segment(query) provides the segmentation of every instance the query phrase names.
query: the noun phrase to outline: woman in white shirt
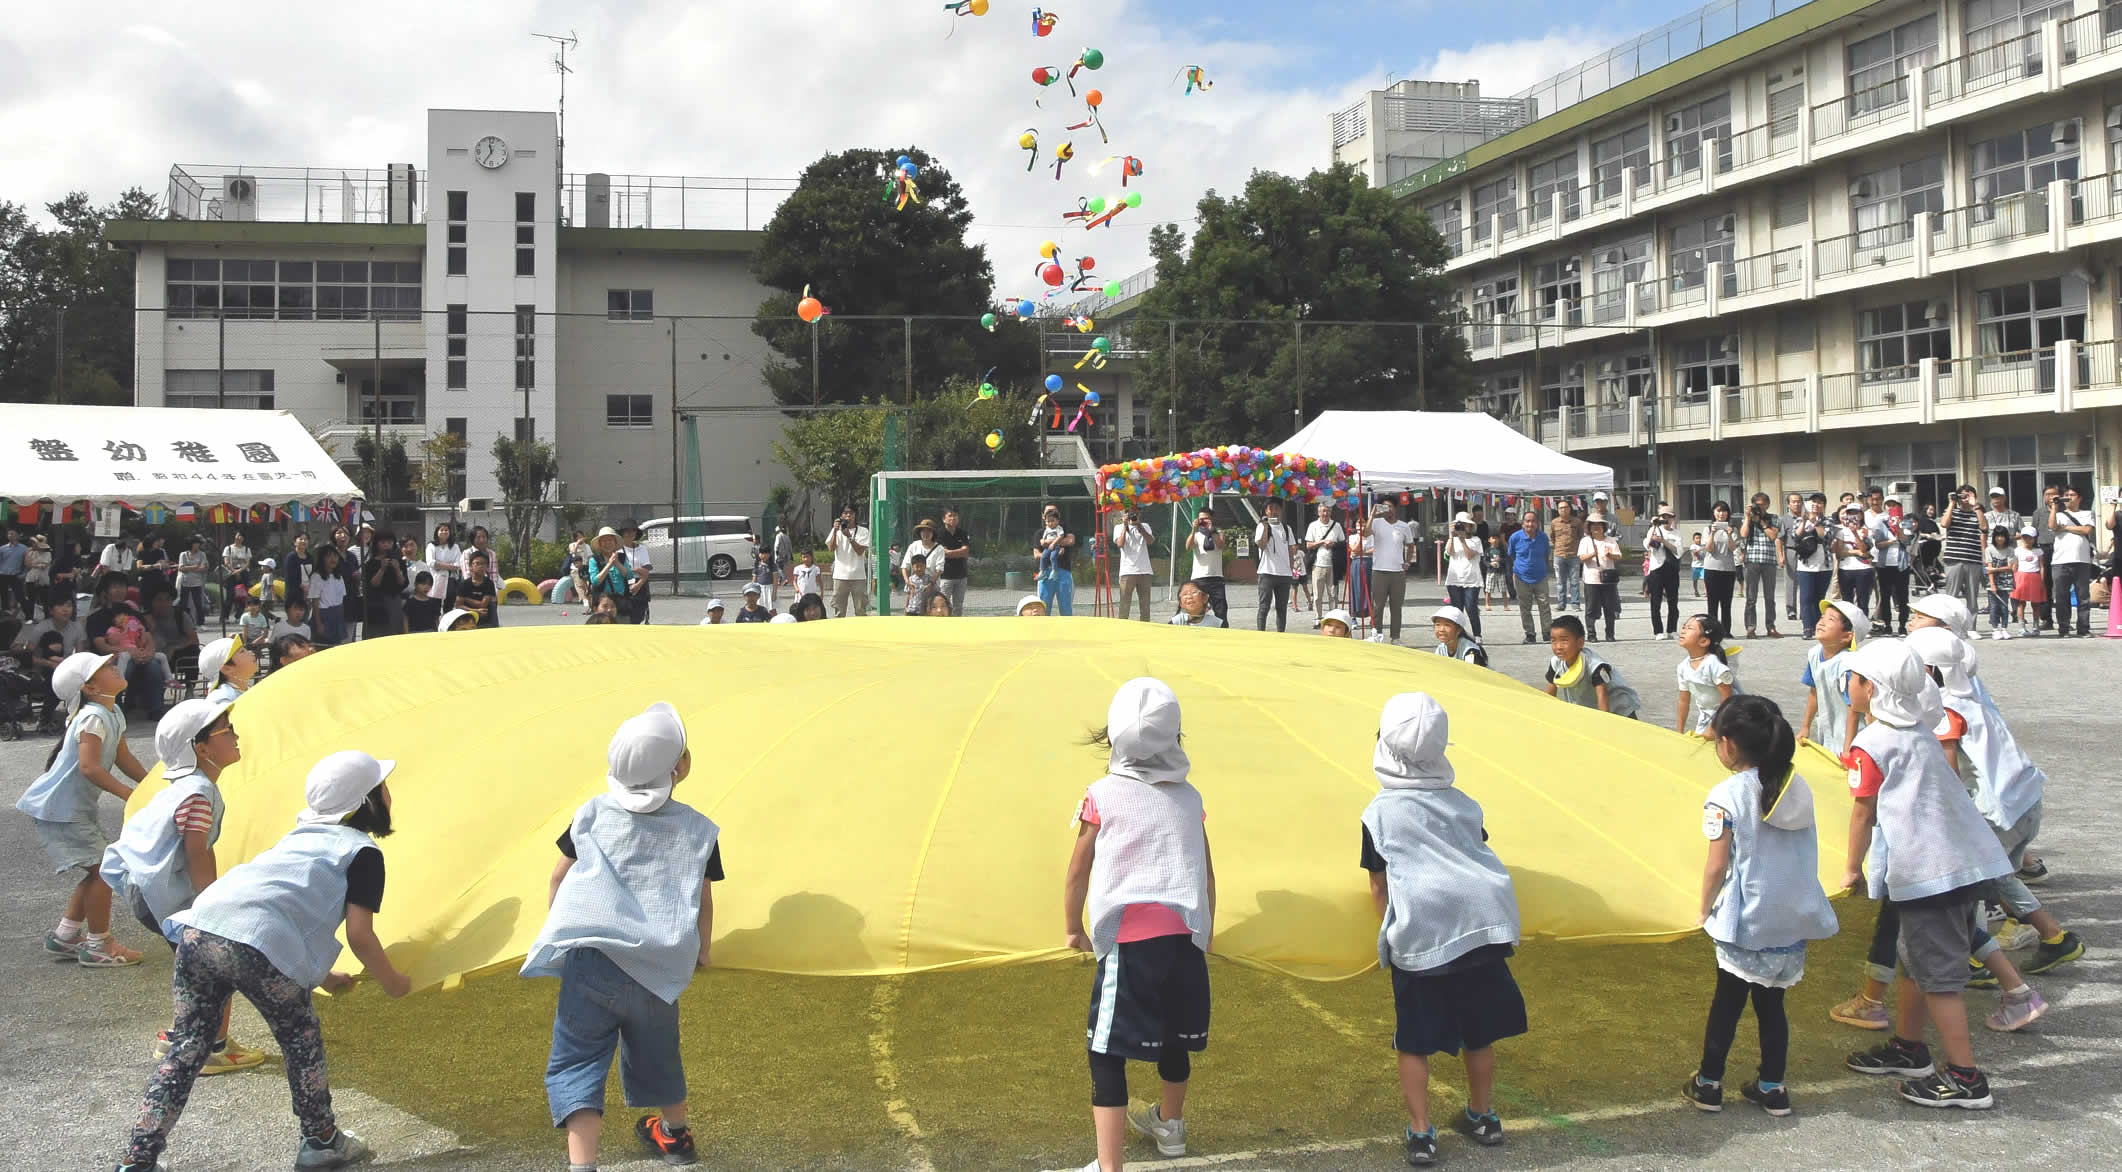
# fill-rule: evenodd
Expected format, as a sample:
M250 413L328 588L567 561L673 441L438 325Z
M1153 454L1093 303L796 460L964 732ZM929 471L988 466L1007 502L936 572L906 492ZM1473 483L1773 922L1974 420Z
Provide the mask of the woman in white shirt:
M450 585L460 577L461 549L453 540L453 531L450 523L444 522L435 527L432 540L426 545L423 558L433 579L431 593L432 597L447 598Z
M1742 543L1731 520L1731 508L1727 502L1717 501L1712 508L1712 522L1708 530L1703 559L1707 612L1724 632L1732 630L1731 609L1737 580Z
M1871 533L1865 524L1863 506L1853 503L1845 508L1835 539L1842 598L1853 603L1859 610L1869 614L1873 587L1875 582Z
M1621 553L1620 543L1609 535L1609 523L1602 514L1592 513L1585 522L1586 536L1580 540L1577 555L1583 566L1583 585L1585 593L1585 624L1587 641L1596 642L1599 638L1596 627L1603 614L1606 641L1612 642L1619 611L1618 592L1618 564Z
M240 609L237 599L238 589L247 583L249 568L254 555L240 529L232 535L231 542L222 552L224 580L222 585L221 618L224 628L232 612Z
M1670 505L1662 503L1646 537L1645 593L1649 600L1655 640L1672 640L1678 635L1678 584L1682 558L1686 555L1686 543L1672 524L1674 515ZM1665 608L1661 616L1661 600Z
M1450 604L1465 614L1470 622L1469 632L1478 640L1482 634L1480 605L1482 544L1475 535L1472 519L1468 513L1460 512L1453 519L1450 535L1446 543L1447 565L1445 583Z

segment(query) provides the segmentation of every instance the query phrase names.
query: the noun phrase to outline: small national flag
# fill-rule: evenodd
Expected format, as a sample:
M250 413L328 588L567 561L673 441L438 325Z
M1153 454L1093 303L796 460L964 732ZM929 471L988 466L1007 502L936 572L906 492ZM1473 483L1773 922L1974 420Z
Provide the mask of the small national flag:
M181 523L189 523L196 522L198 518L198 507L194 502L184 501L174 508L173 519Z
M144 523L151 526L160 526L168 523L170 516L170 510L164 505L158 502L153 502L146 505L141 511Z

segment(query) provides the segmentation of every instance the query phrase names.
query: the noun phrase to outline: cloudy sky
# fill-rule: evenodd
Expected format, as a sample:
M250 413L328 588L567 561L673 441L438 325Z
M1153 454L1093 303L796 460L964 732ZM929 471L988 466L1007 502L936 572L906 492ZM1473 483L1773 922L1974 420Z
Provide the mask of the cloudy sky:
M1687 0L1616 0L1596 6L1504 0L1329 0L1273 4L1255 0L1059 0L1053 35L1034 40L1026 0L992 0L986 17L951 19L939 0L591 0L571 3L471 0L310 5L228 0L205 5L115 3L24 5L0 26L0 197L36 205L74 189L105 199L133 184L161 193L171 163L370 167L423 158L427 107L551 109L556 89L541 31L580 34L569 91L568 170L665 175L790 177L821 154L850 147L921 145L947 164L965 185L1003 290L1033 267L1041 239L1065 239L1059 216L1081 196L1118 193L1116 170L1092 177L1088 166L1109 153L1142 157L1144 207L1097 234L1098 271L1122 277L1142 266L1151 223L1187 219L1204 190L1236 191L1253 168L1301 173L1327 160L1330 114L1392 76L1481 81L1485 94L1506 95L1698 5ZM1101 48L1108 63L1095 76L1112 145L1060 129L1082 112L1060 86L1042 90L1029 80L1035 65L1068 65L1085 46ZM1015 139L1028 125L1040 128L1044 166L1027 173ZM1215 88L1185 97L1173 74L1189 63L1204 66ZM1051 146L1072 137L1078 154L1055 182Z

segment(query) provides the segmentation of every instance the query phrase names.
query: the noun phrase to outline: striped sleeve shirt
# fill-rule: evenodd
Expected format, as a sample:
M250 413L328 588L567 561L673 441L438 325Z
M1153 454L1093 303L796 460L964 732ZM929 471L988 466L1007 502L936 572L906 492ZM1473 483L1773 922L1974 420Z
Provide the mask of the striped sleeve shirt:
M1944 557L1947 562L1980 564L1983 559L1984 538L1980 520L1971 509L1955 508L1946 527Z
M175 812L174 821L181 834L194 832L207 833L211 831L213 823L212 805L204 795L195 795L180 804Z

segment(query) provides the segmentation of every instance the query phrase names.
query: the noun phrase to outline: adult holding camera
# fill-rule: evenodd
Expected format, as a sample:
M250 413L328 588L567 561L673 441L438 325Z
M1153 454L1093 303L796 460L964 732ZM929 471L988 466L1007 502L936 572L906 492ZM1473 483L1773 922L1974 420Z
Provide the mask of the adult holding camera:
M371 542L362 572L365 606L364 637L371 638L404 633L405 626L403 603L408 577L397 541L390 533L371 534Z
M1682 560L1686 552L1686 544L1673 526L1674 514L1669 503L1661 502L1646 537L1644 592L1648 600L1655 639L1664 640L1676 638L1678 631L1678 585Z
M832 554L833 606L835 618L846 618L851 606L857 616L866 616L869 612L868 554L870 550L871 534L869 528L858 524L853 504L844 504L828 538L828 546Z
M1974 486L1962 483L1949 502L1942 524L1945 534L1943 557L1946 569L1946 592L1961 599L1970 614L1981 614L1984 607L1983 561L1985 541L1981 508Z
M1220 624L1227 624L1227 598L1223 568L1224 556L1220 536L1215 532L1211 508L1205 504L1194 520L1194 528L1188 539L1188 547L1192 553L1192 582L1200 588L1208 599L1208 605Z
M1128 617L1131 598L1140 598L1140 621L1150 622L1150 600L1153 571L1150 554L1151 529L1139 519L1138 510L1131 506L1123 510L1122 519L1113 532L1114 547L1118 550L1118 572L1119 582L1117 616L1123 620Z
M1836 552L1842 598L1854 604L1860 612L1869 614L1872 590L1875 582L1873 545L1870 532L1864 522L1865 508L1860 504L1853 502L1845 507L1835 534Z
M1748 638L1754 638L1757 628L1757 602L1770 639L1780 638L1775 619L1777 585L1787 559L1779 517L1768 511L1772 499L1764 492L1756 492L1750 499L1746 516L1738 529L1744 557L1745 627Z
M1311 566L1310 570L1312 591L1318 613L1323 614L1340 606L1338 585L1346 555L1344 529L1333 515L1331 503L1321 502L1316 508L1316 518L1307 528L1304 539Z
M1405 597L1407 553L1413 540L1406 526L1397 521L1394 506L1389 502L1381 502L1374 507L1371 523L1371 592L1375 630L1388 634L1391 642L1399 643Z
M1462 511L1455 515L1446 545L1447 564L1445 582L1449 603L1467 615L1470 623L1469 632L1477 641L1482 635L1481 609L1482 557L1484 546L1475 533L1474 521L1469 513Z
M2061 485L2051 484L2044 487L2042 503L2029 520L2036 526L2036 544L2041 553L2043 585L2042 591L2043 601L2036 605L2035 610L2041 631L2054 629L2054 611L2049 600L2054 594L2053 569L2055 558L2055 536L2049 522L2061 493Z
M1882 635L1895 630L1894 611L1899 606L1899 630L1905 633L1910 612L1909 601L1910 551L1914 530L1913 518L1904 512L1898 514L1884 507L1885 501L1875 488L1873 495L1875 507L1866 511L1866 520L1871 532L1878 599L1877 621ZM1902 502L1896 497L1894 503L1897 507Z
M1801 630L1806 638L1812 638L1821 602L1825 600L1834 577L1834 529L1825 515L1826 498L1824 493L1814 492L1804 503L1792 529L1788 548L1797 581L1797 608Z
M1703 560L1705 590L1709 615L1727 633L1734 629L1731 621L1732 601L1738 578L1739 561L1743 554L1743 542L1732 521L1730 504L1718 500L1713 505Z
M1271 603L1275 614L1278 632L1286 631L1287 604L1294 579L1292 560L1296 535L1283 520L1283 501L1271 498L1264 503L1265 515L1256 528L1254 540L1259 578L1256 630L1264 630Z
M952 506L943 513L943 527L937 535L935 544L942 553L940 568L932 563L930 569L936 573L939 593L949 600L952 616L963 616L971 550L969 539L962 527L959 511ZM786 534L777 528L775 543L775 556L779 560L783 546L789 544ZM784 567L792 565L793 553L790 562L776 562Z
M2058 636L2070 637L2073 596L2077 607L2075 634L2079 637L2090 637L2091 586L2094 568L2093 543L2095 534L2093 513L2084 509L2078 489L2066 486L2049 508L2049 527L2055 538L2055 555L2052 602Z

